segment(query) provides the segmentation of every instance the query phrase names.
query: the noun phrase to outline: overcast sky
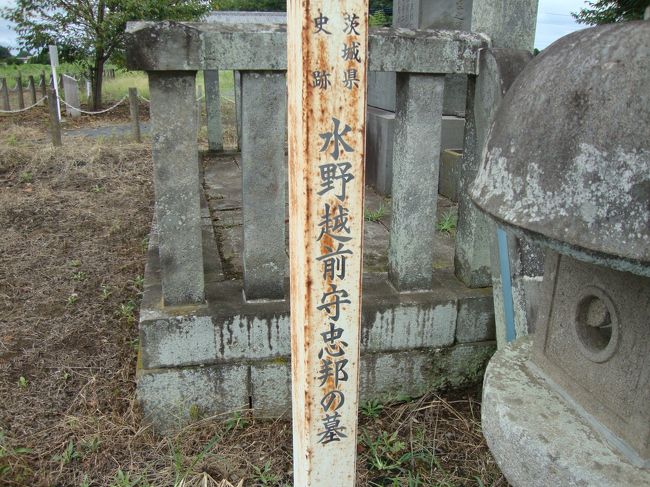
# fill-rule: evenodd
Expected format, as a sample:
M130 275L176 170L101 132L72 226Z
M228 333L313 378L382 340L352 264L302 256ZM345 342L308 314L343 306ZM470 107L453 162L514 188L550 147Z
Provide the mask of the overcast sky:
M539 49L543 49L558 38L582 27L575 23L569 12L577 12L586 2L583 0L539 0L538 18L537 23L535 46ZM0 18L0 45L7 46L14 48L18 47L16 35L6 20ZM10 6L14 4L14 0L0 0L0 7Z

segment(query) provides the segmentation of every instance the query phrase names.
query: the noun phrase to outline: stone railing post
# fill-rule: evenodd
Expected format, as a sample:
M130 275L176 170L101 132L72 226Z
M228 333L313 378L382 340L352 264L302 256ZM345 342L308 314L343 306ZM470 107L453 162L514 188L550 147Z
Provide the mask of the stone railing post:
M219 74L218 70L204 70L205 98L207 122L207 133L209 150L214 151L219 151L223 150L223 137L221 119L221 107L219 83Z
M437 195L444 81L444 75L398 73L393 161L392 214L389 250L389 278L398 291L430 289L432 284L433 266L433 243L436 219Z
M285 151L287 114L286 109L286 78L284 73L268 71L241 71L242 128L241 155L242 164L244 247L243 259L245 296L247 300L266 299L284 299L284 278L288 262L285 246L285 209L286 161Z
M493 286L497 340L505 341L506 315L513 310L519 327L525 326L526 316L524 292L519 281L512 279L512 290L506 289L508 296L512 291L512 297L504 298L496 229L494 223L472 204L469 195L469 189L477 174L492 122L503 97L525 65L531 60L532 54L526 50L498 49L482 49L479 56L479 76L469 76L465 140L459 189L459 216L456 240L455 267L457 277L470 287L482 287ZM512 277L521 273L520 247L515 237L508 234L509 271Z
M195 71L148 71L151 101L152 147L156 204L156 218L159 235L159 249L164 305L183 305L204 302L204 275L199 190L200 191L197 137L198 128L194 108L196 104Z
M237 70L233 72L234 93L235 103L235 120L237 139L237 149L241 151L242 133L242 85L241 72Z

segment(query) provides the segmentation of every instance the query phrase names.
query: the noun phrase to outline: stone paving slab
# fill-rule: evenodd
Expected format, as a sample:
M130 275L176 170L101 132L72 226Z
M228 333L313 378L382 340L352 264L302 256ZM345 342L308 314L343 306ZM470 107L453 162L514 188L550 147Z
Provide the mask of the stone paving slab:
M203 155L204 189L210 207L213 224L225 272L228 278L241 278L243 271L242 253L243 249L242 182L240 157L238 153L213 154L207 153ZM388 261L389 230L391 222L391 200L378 193L371 187L366 187L365 198L366 220L364 227L364 273L383 273L387 271ZM437 231L434 240L434 269L453 271L454 241L453 235ZM438 222L449 213L455 218L457 214L457 205L441 195L438 199ZM285 220L287 226L285 246L288 253L288 215Z

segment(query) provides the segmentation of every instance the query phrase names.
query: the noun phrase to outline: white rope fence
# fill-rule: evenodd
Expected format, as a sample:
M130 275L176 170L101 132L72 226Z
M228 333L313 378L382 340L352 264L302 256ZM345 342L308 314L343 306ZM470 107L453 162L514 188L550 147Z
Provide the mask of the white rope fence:
M46 99L49 97L45 96L44 96L34 104L25 108L16 110L0 110L0 113L18 113L26 111L38 105Z
M98 111L87 111L71 105L69 104L59 97L59 101L71 109L76 110L82 113L92 115L96 114L100 114L108 112L116 108L124 102L127 98L129 97L125 95L124 97L112 106L106 109Z

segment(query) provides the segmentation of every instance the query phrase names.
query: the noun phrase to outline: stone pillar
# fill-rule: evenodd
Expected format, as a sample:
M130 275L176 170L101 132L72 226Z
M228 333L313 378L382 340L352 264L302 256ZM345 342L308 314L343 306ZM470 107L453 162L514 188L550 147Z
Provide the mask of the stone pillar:
M223 151L223 136L221 120L221 107L219 83L219 74L218 70L204 70L205 98L206 107L208 146L210 151Z
M154 165L154 181L156 201L156 220L159 233L159 249L164 305L184 305L204 302L204 277L199 193L200 189L197 140L197 124L195 115L196 93L195 85L196 71L170 72L148 72L151 101L152 149Z
M233 74L234 94L235 102L235 120L237 136L237 149L241 151L242 131L242 86L241 71L234 71Z
M465 132L465 140L459 187L459 215L457 227L455 256L454 260L456 276L468 287L487 287L491 285L490 241L494 236L493 226L484 214L475 207L471 201L468 191L476 176L491 123L502 98L518 74L532 56L528 51L515 51L499 49L481 50L479 61L479 77L469 76Z
M389 261L389 277L394 286L401 291L431 288L433 267L433 240L435 232L442 110L444 85L444 76L397 73L397 105L393 155L392 220L390 232Z
M471 31L488 34L492 41L492 48L524 49L532 52L534 44L538 5L538 0L473 0L471 15Z
M245 295L247 300L264 299L284 299L284 279L288 261L285 246L286 127L286 78L284 73L242 71L241 76L242 86L242 139L241 143L242 157L244 249L243 258Z

